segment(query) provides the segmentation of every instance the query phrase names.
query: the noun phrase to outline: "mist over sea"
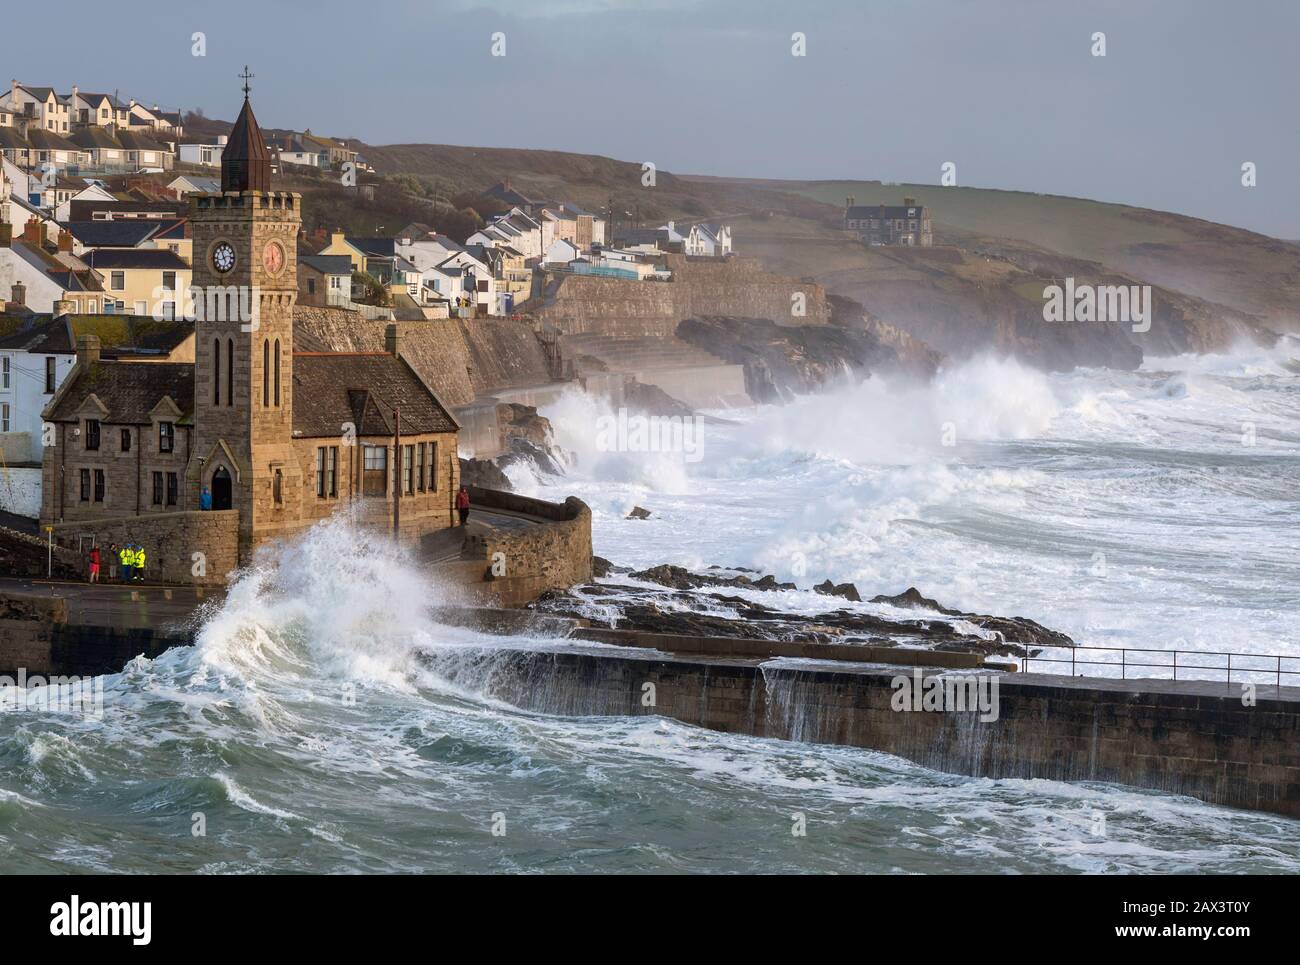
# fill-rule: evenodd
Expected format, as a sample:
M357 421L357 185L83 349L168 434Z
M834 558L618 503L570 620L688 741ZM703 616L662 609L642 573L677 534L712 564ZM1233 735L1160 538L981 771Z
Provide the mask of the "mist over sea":
M425 609L443 593L397 550L336 520L261 559L206 616L198 645L134 663L106 679L103 719L0 708L0 871L403 872L431 871L854 872L1294 872L1300 869L1300 824L1274 815L1217 808L1183 797L1097 784L967 778L934 772L883 753L718 734L659 718L566 718L521 711L450 684L435 669L508 642L435 623ZM593 425L605 409L576 392L545 412L577 462L568 477L539 479L516 469L515 483L549 499L575 493L593 506L596 552L620 564L746 565L807 587L824 579L855 582L865 598L914 585L946 605L987 613L1024 615L1090 644L1300 654L1300 379L1286 347L1150 361L1138 372L1082 371L1048 376L1005 361L976 360L944 372L928 387L871 381L787 405L732 412L704 428L702 458L598 450ZM804 589L754 596L811 615L833 603ZM638 503L653 513L648 521L623 518ZM806 816L807 836L791 835L793 815ZM508 645L564 646L541 638Z

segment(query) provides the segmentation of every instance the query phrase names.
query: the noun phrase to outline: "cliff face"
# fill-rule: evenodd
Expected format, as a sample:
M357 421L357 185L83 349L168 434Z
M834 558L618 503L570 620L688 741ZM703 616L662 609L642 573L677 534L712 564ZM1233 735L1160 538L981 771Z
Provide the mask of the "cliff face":
M621 336L671 336L681 320L702 315L726 315L766 319L784 325L820 325L830 321L830 308L824 288L815 282L773 274L754 258L696 259L669 254L666 265L673 271L672 281L636 281L585 276L563 276L551 286L539 303L526 306L532 313L567 334L591 334Z
M783 326L764 319L709 316L684 320L678 327L677 336L729 362L744 366L746 392L757 402L776 402L819 391L849 373L859 378L873 374L902 373L923 379L932 377L942 356L911 337L860 315L855 326L827 325Z
M1143 280L1098 263L1003 239L962 236L958 244L923 248L869 248L835 230L801 235L757 221L746 226L746 250L754 252L775 271L811 274L830 291L859 301L871 317L910 334L947 355L958 359L989 351L1014 357L1041 368L1057 371L1080 366L1137 367L1145 356L1224 350L1244 337L1266 343L1274 337L1259 317L1177 291L1152 285L1153 314L1149 331L1134 331L1132 322L1048 321L1043 318L1045 287L1072 279L1076 286L1142 286Z

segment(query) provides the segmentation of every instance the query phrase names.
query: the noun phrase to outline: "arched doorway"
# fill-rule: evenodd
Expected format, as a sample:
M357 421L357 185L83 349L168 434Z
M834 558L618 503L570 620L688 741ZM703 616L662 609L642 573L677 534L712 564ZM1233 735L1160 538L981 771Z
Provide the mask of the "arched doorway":
M211 490L213 510L227 510L232 508L232 482L230 472L223 466L219 466L213 474Z

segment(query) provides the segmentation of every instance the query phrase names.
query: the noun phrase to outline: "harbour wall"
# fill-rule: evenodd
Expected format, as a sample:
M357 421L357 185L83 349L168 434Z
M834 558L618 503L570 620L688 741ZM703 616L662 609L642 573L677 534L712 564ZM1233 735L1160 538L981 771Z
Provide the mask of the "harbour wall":
M473 652L442 650L432 660L432 668L450 680L527 709L562 715L661 715L716 730L770 738L861 747L890 753L936 770L978 777L1108 782L1194 797L1215 804L1300 817L1300 688L1260 686L1253 706L1244 705L1240 684L1138 680L1097 680L1040 674L998 674L998 718L985 721L977 711L894 711L895 677L940 670L811 660L801 664L684 652L609 650L544 652L504 649Z

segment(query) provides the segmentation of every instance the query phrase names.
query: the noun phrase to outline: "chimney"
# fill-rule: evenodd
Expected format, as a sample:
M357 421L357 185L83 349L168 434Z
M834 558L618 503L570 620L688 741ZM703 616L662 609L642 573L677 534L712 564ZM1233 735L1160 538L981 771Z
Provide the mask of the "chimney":
M73 238L69 231L65 230L60 232L57 241L57 247L59 252L71 253L73 250Z
M903 202L904 206L911 207L916 205L916 202L915 198L909 197L904 197Z
M21 307L25 307L26 286L21 282L15 282L12 287L12 292L10 300L13 304Z
M852 208L855 204L855 200L856 200L854 196L846 196L846 208Z
M9 248L12 244L12 233L13 229L12 225L7 222L0 222L0 248Z
M54 301L52 314L56 318L75 313L77 307L75 302L69 299L59 299Z
M395 357L400 357L402 349L403 337L399 332L398 325L394 323L391 323L386 326L385 335L385 351L389 354Z
M76 110L76 103L79 93L79 88L75 83L72 87L72 104L71 106L74 111Z
M90 334L78 336L76 354L78 368L85 368L97 364L100 359L100 351L101 345L100 340L97 336Z
M35 218L30 218L25 224L21 240L35 246L43 246L46 240L47 229L45 223Z

